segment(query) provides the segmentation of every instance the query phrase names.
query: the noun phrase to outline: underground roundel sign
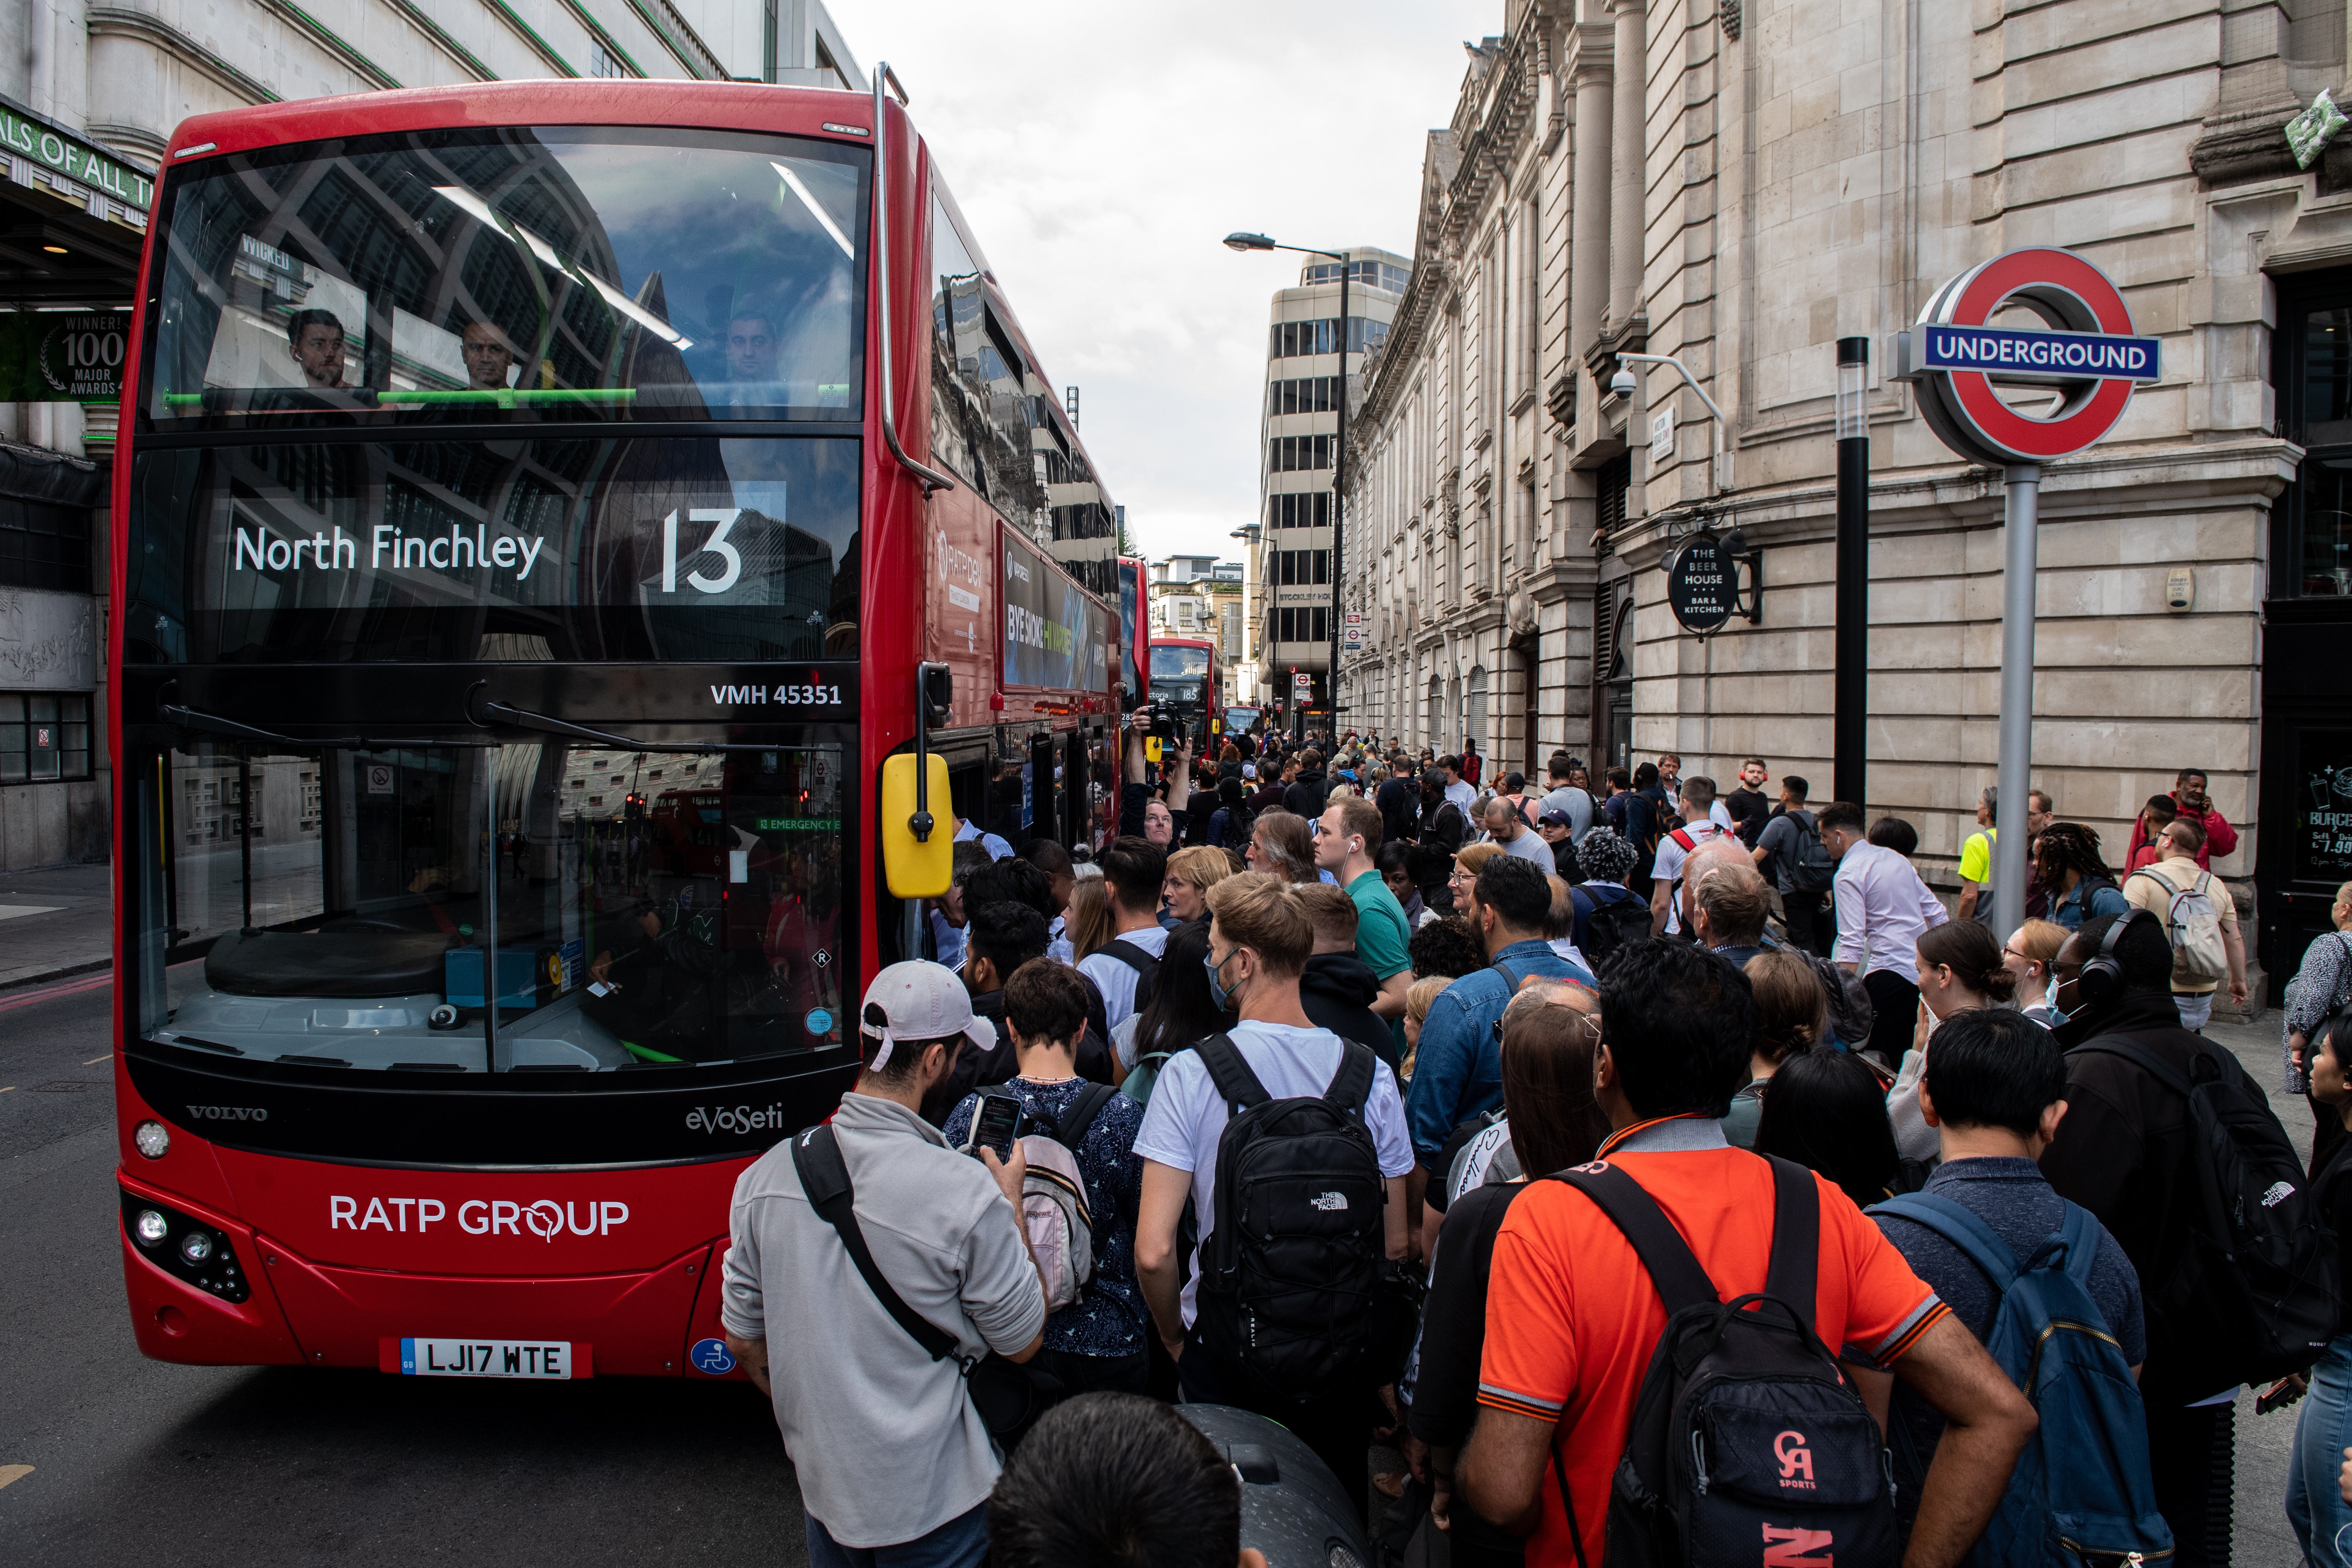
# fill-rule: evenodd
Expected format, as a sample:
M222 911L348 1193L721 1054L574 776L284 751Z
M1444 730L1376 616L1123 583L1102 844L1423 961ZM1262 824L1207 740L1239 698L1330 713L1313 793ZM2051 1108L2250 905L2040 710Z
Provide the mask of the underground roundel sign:
M2104 437L2119 419L2136 385L2155 381L2159 374L2159 340L2135 334L2126 304L2113 281L2093 263L2066 249L2034 247L2006 252L1948 281L1928 300L1913 329L1897 336L1898 377L1916 384L1924 417L1945 443L1965 458L1996 466L2041 463L2084 450ZM2039 328L1992 324L1998 316L2021 310L2043 324Z

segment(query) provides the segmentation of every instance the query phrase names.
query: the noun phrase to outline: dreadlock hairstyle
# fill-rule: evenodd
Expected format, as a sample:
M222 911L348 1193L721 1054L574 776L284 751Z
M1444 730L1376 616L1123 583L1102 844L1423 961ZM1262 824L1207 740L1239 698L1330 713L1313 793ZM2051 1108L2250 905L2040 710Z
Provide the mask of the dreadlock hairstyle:
M2099 835L2085 825L2070 822L2053 823L2039 835L2033 845L2033 858L2044 885L2056 888L2066 871L2074 871L2084 880L2098 879L2114 880L2101 855Z

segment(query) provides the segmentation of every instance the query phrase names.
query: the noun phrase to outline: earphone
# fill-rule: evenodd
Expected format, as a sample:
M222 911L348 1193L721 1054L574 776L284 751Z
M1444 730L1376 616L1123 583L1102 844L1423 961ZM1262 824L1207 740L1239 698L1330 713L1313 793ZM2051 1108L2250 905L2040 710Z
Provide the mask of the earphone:
M2155 915L2135 907L2116 919L2104 936L2096 953L2084 963L2075 984L2078 997L2085 1004L2101 1006L2117 998L2123 991L2123 977L2120 963L2114 956L2120 938L2126 929L2138 920L2155 920Z

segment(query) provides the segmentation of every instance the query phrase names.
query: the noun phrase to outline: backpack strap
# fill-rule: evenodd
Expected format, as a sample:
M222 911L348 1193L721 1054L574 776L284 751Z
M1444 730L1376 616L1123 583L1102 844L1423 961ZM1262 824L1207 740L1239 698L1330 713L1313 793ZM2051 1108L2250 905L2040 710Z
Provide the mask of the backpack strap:
M1076 1152L1097 1114L1117 1091L1108 1084L1089 1083L1080 1092L1063 1117L1058 1119L1056 1140Z
M1497 960L1491 963L1489 966L1505 978L1508 991L1507 995L1516 995L1522 979L1511 966Z
M1696 847L1686 827L1679 827L1673 830L1668 836L1687 853L1695 850Z
M1105 944L1097 951L1116 957L1143 978L1154 977L1160 966L1160 961L1139 946L1123 939L1118 939Z
M2186 1098L2193 1089L2190 1077L2149 1047L2122 1036L2095 1037L2074 1047L2074 1051L2116 1055L2134 1063L2170 1090Z
M805 1194L817 1214L836 1230L865 1283L895 1321L936 1362L952 1356L963 1366L956 1340L917 1313L892 1287L874 1259L853 1210L854 1190L831 1125L824 1123L802 1132L793 1142L793 1159Z
M1776 1156L1768 1156L1775 1182L1774 1229L1769 1257L1765 1292L1792 1310L1811 1331L1816 1314L1820 1233L1819 1194L1814 1176L1806 1167Z
M1622 1168L1597 1161L1591 1165L1574 1167L1546 1177L1581 1190L1623 1234L1639 1257L1661 1297L1669 1318L1687 1308L1720 1302L1720 1295L1696 1257L1651 1195Z
M1204 1063L1221 1097L1232 1107L1243 1110L1272 1100L1227 1033L1221 1031L1202 1039L1193 1047Z
M2100 1226L2088 1210L2063 1199L2065 1216L2059 1234L2066 1248L2066 1273L2089 1295L2091 1288L2091 1276L2097 1254Z
M1345 1114L1357 1114L1364 1109L1374 1082L1374 1069L1378 1059L1370 1048L1357 1042L1343 1037L1341 1060L1323 1097Z
M1867 1212L1873 1216L1890 1215L1915 1223L1942 1237L1962 1252L1982 1271L1999 1292L2006 1293L2020 1271L2014 1252L1972 1212L1950 1198L1916 1192L1897 1195L1873 1205Z

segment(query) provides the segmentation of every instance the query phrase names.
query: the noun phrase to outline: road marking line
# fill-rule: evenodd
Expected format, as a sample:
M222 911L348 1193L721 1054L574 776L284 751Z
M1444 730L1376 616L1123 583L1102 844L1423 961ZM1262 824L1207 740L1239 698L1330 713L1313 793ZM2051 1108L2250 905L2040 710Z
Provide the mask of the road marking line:
M101 973L79 980L67 982L0 999L0 1013L39 1003L83 994L112 986L114 977L110 973Z
M35 1467L27 1465L8 1465L0 1467L0 1489L15 1482L34 1472Z
M96 1063L111 1059L112 1052L110 1051L99 1057L88 1059L80 1065L92 1065Z
M11 1092L15 1090L16 1086L0 1087L0 1093Z

